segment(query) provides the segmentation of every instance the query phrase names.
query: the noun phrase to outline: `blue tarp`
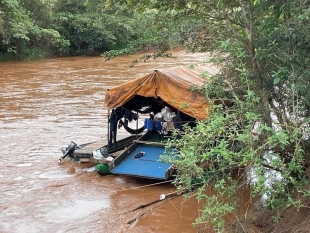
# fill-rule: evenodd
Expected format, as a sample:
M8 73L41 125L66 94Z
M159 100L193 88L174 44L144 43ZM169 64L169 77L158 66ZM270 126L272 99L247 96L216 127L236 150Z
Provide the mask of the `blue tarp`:
M148 145L141 145L134 151L123 161L116 167L110 173L117 174L130 175L148 178L155 179L161 179L166 180L166 173L172 165L171 163L164 163L160 162L160 155L163 155L165 148L161 147L157 147ZM145 152L145 155L137 159L133 158L138 154L142 152Z

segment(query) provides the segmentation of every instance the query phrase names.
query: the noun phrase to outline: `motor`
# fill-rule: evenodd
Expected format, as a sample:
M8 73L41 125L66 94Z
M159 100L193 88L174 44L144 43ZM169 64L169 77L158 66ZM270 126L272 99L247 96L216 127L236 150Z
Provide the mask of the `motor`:
M63 150L62 149L63 154L64 155L59 158L59 163L61 163L66 156L69 155L71 158L72 154L77 146L77 144L72 141L71 141L67 148Z

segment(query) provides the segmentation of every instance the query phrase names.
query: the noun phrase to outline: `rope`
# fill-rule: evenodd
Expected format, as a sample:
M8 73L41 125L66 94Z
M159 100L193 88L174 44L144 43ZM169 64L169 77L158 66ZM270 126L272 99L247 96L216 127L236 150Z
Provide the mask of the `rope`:
M171 181L162 181L164 182L160 182L152 184L142 186L136 187L125 189L120 190L116 190L116 192L123 191L131 190L141 188L152 186L161 184L170 182L171 184Z

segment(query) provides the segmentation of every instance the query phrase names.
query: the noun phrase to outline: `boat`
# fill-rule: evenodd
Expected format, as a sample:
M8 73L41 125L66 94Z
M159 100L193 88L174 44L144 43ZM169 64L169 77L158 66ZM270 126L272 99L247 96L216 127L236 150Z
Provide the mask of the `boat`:
M160 158L166 151L165 142L171 135L172 131L181 131L184 124L194 127L197 120L203 120L207 118L210 105L205 97L198 92L191 91L192 87L202 87L207 79L200 76L203 74L210 77L219 72L218 68L211 66L194 66L193 68L181 67L176 67L164 69L156 69L143 76L106 90L104 105L108 110L109 133L107 145L96 148L93 146L85 146L84 150L88 149L87 155L84 156L83 148L76 149L76 145L69 146L63 151L63 155L70 154L76 160L80 161L86 159L106 164L105 169L108 167L109 174L132 176L141 177L149 179L167 180L171 178L175 172L173 164L167 163L163 163ZM122 140L117 140L117 131L120 127L124 127L132 136ZM142 117L144 118L144 126L134 129L130 128L128 122L136 121ZM102 155L102 159L96 160L96 151ZM93 149L93 153L88 152ZM124 141L127 145L123 146ZM103 173L107 174L106 169Z
M108 108L108 115L113 121L117 122L133 112L136 114L146 114L144 128L148 131L143 135L124 151L119 156L109 163L109 171L113 174L141 177L151 179L168 180L176 173L172 163L163 163L160 158L166 151L165 140L169 139L172 131L178 130L182 131L183 124L187 124L194 127L197 120L203 120L207 118L210 105L205 97L200 93L191 91L192 86L202 87L207 79L204 79L200 76L203 74L210 77L219 72L218 68L211 66L196 66L192 68L180 67L154 70L149 74L112 88L107 90L106 92L104 105ZM113 131L116 127L111 125L110 129L111 135L115 135Z

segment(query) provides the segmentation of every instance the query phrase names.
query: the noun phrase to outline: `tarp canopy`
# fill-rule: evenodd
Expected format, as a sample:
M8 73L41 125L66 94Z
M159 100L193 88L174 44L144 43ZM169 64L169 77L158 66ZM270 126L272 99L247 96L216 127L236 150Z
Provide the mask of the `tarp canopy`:
M155 70L149 74L125 83L107 90L106 92L104 104L109 110L122 106L128 109L133 110L142 107L142 103L148 106L148 99L160 100L174 108L196 119L201 120L206 119L208 115L209 104L204 96L196 92L193 92L189 89L193 86L201 87L207 79L202 79L202 74L204 74L208 77L215 75L218 71L217 67L207 66L197 66L193 69L181 67L161 69Z

